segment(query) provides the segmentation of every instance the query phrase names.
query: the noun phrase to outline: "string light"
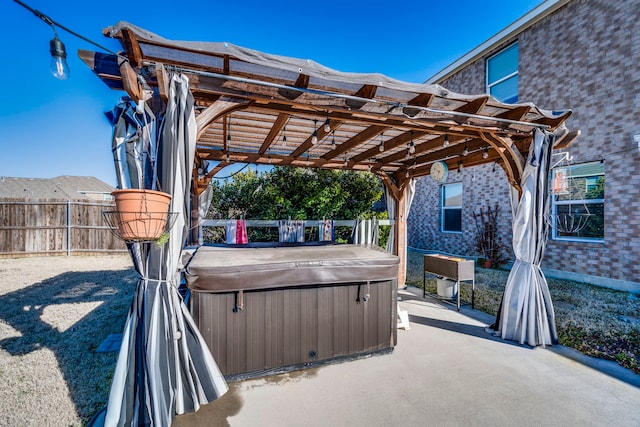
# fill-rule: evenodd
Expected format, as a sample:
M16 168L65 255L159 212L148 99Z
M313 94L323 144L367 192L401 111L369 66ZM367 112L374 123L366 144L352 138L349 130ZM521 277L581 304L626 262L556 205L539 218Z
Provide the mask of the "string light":
M311 139L312 145L316 145L318 142L318 136L317 125L317 121L318 120L314 119L314 130L312 136L312 141Z
M283 133L282 140L283 146L285 146L287 145L286 128L286 124L283 129Z
M467 156L469 152L467 145L465 143L465 146L462 153L463 156Z
M335 131L333 131L332 134L332 139L331 143L333 149L334 148L336 147L335 135Z
M327 133L331 132L331 126L329 117L327 115L327 117L324 123L324 132Z
M379 150L380 152L384 152L385 148L384 146L383 133L380 134L380 139L381 141L379 146Z
M458 164L458 172L460 173L464 170L464 166L462 160L460 160Z
M50 72L57 78L63 80L69 78L70 72L66 59L66 49L63 43L58 37L56 30L57 27L72 35L128 62L128 58L117 53L107 48L88 38L83 36L67 27L55 21L45 14L32 8L19 0L13 0L18 4L28 10L52 28L54 34L54 38L50 40L50 53L52 56L50 64Z
M447 134L445 134L444 138L443 147L448 147L450 145L449 138Z
M487 159L489 157L488 148L485 148L482 154L482 158L485 159Z

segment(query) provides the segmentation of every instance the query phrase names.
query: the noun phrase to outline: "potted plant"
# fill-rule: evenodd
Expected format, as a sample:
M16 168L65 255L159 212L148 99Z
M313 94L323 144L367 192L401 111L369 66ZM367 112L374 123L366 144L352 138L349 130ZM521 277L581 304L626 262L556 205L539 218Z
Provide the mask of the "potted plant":
M115 200L115 211L111 213L113 215L112 222L117 235L125 241L150 241L159 239L165 230L168 217L168 211L171 198L169 194L155 190L141 189L121 189L111 192Z

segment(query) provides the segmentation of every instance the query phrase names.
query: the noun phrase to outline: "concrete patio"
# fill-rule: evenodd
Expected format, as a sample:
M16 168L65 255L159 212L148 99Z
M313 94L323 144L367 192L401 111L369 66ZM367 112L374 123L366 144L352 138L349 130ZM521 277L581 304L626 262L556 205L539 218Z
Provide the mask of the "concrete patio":
M197 412L176 417L174 426L457 426L570 426L640 426L640 376L619 367L614 363L588 358L562 346L534 349L498 339L485 332L485 326L493 321L492 317L464 306L458 313L454 306L429 298L423 299L421 290L411 288L400 292L400 307L409 311L411 330L398 330L398 344L392 353L230 384L230 392Z

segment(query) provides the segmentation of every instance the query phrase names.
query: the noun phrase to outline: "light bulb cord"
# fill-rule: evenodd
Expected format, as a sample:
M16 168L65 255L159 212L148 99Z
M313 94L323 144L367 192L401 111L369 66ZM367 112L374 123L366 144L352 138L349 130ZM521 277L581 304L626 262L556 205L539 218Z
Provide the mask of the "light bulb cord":
M129 61L126 57L119 54L106 47L83 36L79 34L67 27L57 22L52 19L47 15L37 10L32 8L23 2L19 0L15 0L13 1L30 11L44 22L51 26L52 30L53 28L54 36L57 38L56 26L72 35L85 41L107 52Z

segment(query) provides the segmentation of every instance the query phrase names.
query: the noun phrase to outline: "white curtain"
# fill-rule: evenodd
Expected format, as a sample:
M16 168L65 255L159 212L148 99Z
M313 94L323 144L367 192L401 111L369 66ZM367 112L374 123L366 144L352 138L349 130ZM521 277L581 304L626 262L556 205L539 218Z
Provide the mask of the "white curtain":
M522 195L518 201L516 195L513 204L515 211L513 222L513 246L516 260L508 278L497 320L494 326L502 338L533 346L554 344L558 341L553 307L546 279L540 268L548 235L548 226L545 220L549 207L548 181L552 149L555 138L552 134L536 130L521 181Z

